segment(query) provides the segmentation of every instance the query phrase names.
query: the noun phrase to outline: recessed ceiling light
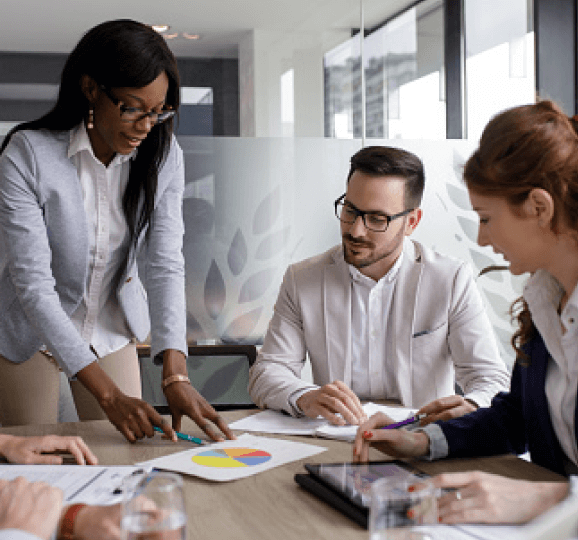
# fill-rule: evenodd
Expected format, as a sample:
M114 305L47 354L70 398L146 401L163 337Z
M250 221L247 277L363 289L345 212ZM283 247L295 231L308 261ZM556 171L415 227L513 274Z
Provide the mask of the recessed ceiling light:
M159 33L163 33L169 30L171 26L167 25L152 25L152 28Z
M200 35L196 34L191 34L183 32L182 35L185 38L191 40L196 40L200 39Z

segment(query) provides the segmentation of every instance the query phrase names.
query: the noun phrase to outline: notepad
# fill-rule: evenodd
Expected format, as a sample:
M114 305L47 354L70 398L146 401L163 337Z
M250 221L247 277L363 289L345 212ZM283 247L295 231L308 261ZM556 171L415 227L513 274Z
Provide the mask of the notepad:
M358 425L334 426L322 417L315 419L304 417L297 418L289 416L284 413L267 409L256 414L252 415L230 424L231 429L255 432L294 435L314 436L339 440L354 441ZM396 422L401 421L416 413L417 409L402 407L396 407L376 404L370 402L362 406L368 417L378 412L383 412Z

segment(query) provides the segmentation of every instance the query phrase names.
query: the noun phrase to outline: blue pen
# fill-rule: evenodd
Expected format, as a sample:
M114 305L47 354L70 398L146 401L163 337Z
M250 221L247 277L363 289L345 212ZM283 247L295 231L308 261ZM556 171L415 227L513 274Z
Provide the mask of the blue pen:
M382 427L381 429L396 429L405 426L418 423L420 420L426 416L426 414L417 414L417 415L410 417L405 420Z
M177 438L183 440L195 443L201 445L205 443L202 439L186 434L178 432L175 432L177 436ZM162 429L156 426L154 426L154 430L161 433L164 433Z

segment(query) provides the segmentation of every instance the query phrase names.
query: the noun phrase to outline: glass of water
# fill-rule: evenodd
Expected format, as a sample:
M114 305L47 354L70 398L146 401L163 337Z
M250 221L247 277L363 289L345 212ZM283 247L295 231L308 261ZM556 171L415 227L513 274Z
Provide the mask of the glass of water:
M438 524L437 489L430 483L423 480L418 480L424 487L418 490L408 491L409 486L416 484L416 480L395 480L387 478L383 478L373 483L371 489L371 501L369 515L370 540L430 540L431 538L421 526L434 525Z
M186 540L187 535L186 530L187 520L182 479L178 474L154 471L129 477L123 486L124 498L122 506L121 529L122 540Z

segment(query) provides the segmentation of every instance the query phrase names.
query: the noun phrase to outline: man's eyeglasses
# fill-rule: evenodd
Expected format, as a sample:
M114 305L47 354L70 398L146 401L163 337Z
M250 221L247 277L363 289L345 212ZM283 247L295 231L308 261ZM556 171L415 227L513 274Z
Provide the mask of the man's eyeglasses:
M352 224L356 221L358 217L361 217L365 227L369 230L376 232L386 232L391 221L408 214L415 209L408 209L391 216L383 213L370 211L363 211L358 209L344 201L345 193L334 202L336 216L342 223Z
M172 110L163 110L159 112L152 111L146 112L140 108L128 107L120 100L113 96L108 88L100 84L100 88L113 104L119 108L121 120L125 122L137 122L149 117L152 124L158 124L167 121L175 115L176 111Z

